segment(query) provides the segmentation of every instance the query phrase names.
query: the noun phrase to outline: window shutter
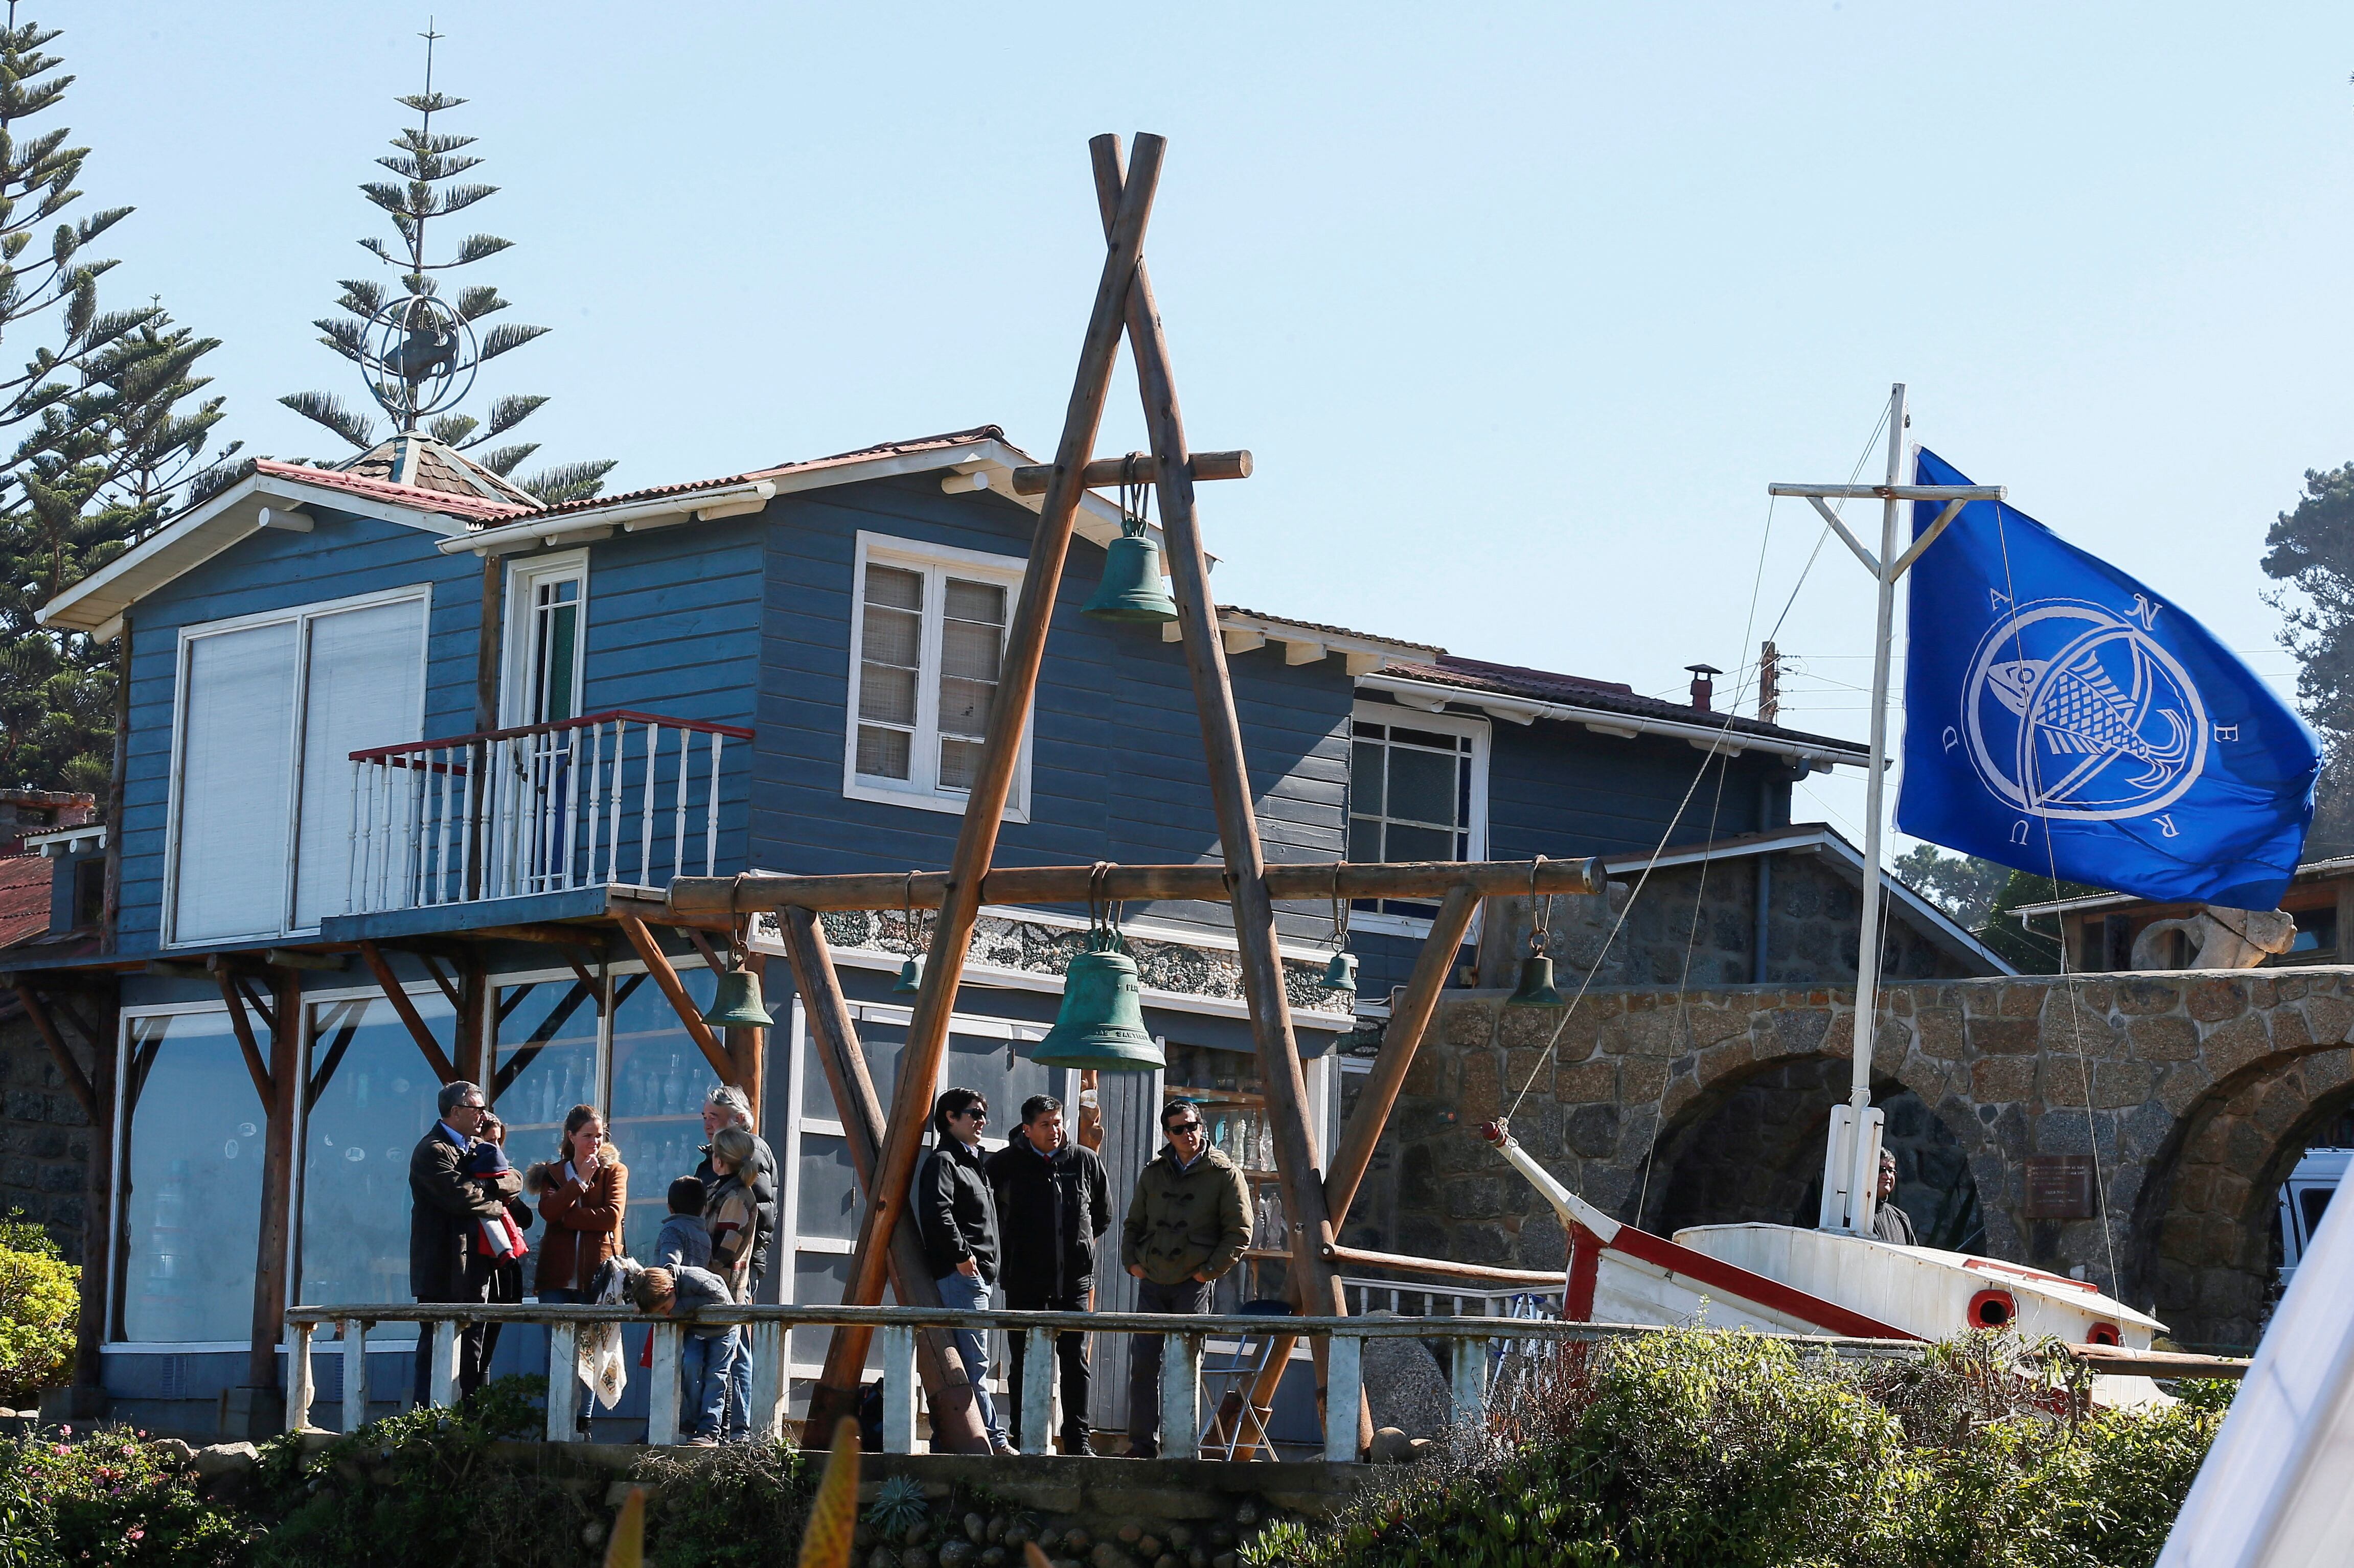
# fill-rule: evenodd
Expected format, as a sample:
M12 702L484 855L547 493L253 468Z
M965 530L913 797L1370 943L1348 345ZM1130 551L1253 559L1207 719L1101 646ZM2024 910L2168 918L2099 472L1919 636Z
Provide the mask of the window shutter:
M309 666L304 705L302 790L293 927L313 928L323 916L345 913L353 806L352 750L420 740L425 605L413 599L313 617L309 623ZM398 768L387 782L396 789L440 788L440 776ZM397 853L393 864L405 866L409 861Z
M182 743L173 937L180 943L274 933L283 928L291 783L296 626L285 622L193 639L188 645L187 696Z

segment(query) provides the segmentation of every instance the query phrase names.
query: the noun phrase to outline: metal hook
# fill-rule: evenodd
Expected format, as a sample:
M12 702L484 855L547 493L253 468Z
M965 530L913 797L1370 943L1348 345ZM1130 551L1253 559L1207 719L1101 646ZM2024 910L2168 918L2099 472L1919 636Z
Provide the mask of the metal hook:
M1531 954L1535 955L1543 952L1549 930L1553 895L1548 894L1540 896L1537 891L1538 879L1547 857L1540 853L1532 861L1530 880L1532 908Z
M1347 863L1343 861L1334 863L1331 880L1331 897L1334 927L1334 951L1346 951L1349 930L1349 904L1342 898L1340 889L1341 872Z

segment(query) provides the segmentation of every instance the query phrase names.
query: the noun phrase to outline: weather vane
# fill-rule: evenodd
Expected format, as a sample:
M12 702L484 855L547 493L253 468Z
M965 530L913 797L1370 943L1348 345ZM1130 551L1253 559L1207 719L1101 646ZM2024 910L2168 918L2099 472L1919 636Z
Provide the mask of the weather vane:
M403 432L415 429L423 418L456 405L470 392L481 358L481 345L471 324L459 311L437 296L423 273L421 218L416 217L408 228L412 249L411 269L403 280L409 291L383 304L361 331L359 361L372 397ZM429 16L428 29L419 36L428 43L424 92L410 101L422 115L417 142L430 149L430 112L443 101L435 98L432 87L433 46L440 37Z

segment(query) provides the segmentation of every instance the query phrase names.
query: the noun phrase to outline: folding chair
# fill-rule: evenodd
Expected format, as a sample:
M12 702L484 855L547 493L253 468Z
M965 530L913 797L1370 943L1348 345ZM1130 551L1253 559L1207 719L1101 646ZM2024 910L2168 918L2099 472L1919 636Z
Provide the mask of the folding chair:
M1198 1446L1201 1458L1233 1460L1237 1448L1250 1442L1272 1460L1275 1452L1260 1414L1249 1403L1249 1392L1264 1371L1276 1340L1285 1336L1274 1325L1255 1332L1246 1330L1215 1364L1205 1348L1201 1381L1205 1402L1213 1411L1200 1436ZM1270 1319L1296 1317L1294 1307L1282 1300L1258 1299L1242 1304L1236 1310L1242 1316Z

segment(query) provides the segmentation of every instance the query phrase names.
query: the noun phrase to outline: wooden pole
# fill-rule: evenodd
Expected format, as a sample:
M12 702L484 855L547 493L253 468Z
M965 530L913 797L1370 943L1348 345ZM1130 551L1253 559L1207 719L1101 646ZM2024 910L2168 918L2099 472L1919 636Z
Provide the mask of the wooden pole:
M687 995L673 965L643 921L632 914L618 913L613 916L696 1045L724 1083L736 1084L736 1065Z
M54 1059L67 1087L94 1126L105 1118L94 1086L72 1054L44 1003L31 988L19 980L12 987L20 1004ZM91 1041L97 1054L105 1055L111 1042Z
M1410 863L1307 862L1268 865L1264 877L1271 898L1285 901L1377 897L1438 899L1461 885L1482 896L1595 894L1604 890L1607 875L1600 860L1545 860L1540 862ZM667 908L682 917L753 914L796 906L823 911L940 908L949 876L938 873L863 873L802 875L761 873L728 877L679 878L670 885ZM1184 900L1225 902L1228 872L1218 865L1112 865L1097 886L1087 866L995 867L982 879L981 902L991 905L1081 903L1092 896L1116 901Z
M1294 1038L1246 762L1195 512L1187 447L1164 334L1140 256L1127 302L1128 333L1155 460L1156 482L1174 597L1208 764L1208 778L1231 893L1237 953L1275 1145L1279 1184L1290 1221L1295 1299L1307 1315L1347 1316L1341 1281L1321 1250L1337 1240L1328 1217L1304 1075ZM1124 197L1118 162L1099 148L1094 168L1101 214L1108 229ZM1359 1452L1371 1442L1370 1422L1361 1409Z
M80 1309L77 1326L75 1386L96 1394L103 1391L102 1347L108 1336L107 1308L111 1298L110 1288L111 1192L114 1170L113 1135L120 1003L116 1001L100 1013L101 1034L92 1038L93 1054L90 1082L95 1105L86 1172ZM94 1416L101 1412L94 1409L76 1409L77 1416Z
M375 941L361 941L360 952L391 1006L408 1031L440 1083L445 1085L458 1080L461 1076L418 1012ZM232 1004L231 1014L233 1022L240 1015Z
M283 1323L294 1139L293 1128L299 1077L300 991L294 976L290 971L272 971L275 978L270 1056L270 1096L266 1099L265 1160L247 1387L273 1391L278 1385L277 1355Z
M747 1097L751 1107L753 1130L758 1131L762 1110L767 1030L755 1026L728 1026L724 1033L725 1050L734 1066L735 1075L731 1080ZM738 954L744 969L757 978L765 989L768 956L746 947Z
M128 609L122 614L116 657L116 689L113 700L113 741L105 819L107 832L102 888L101 953L111 955L117 951L122 873L122 832L126 789L130 705L129 693L133 642L133 614Z
M1117 354L1126 304L1140 270L1142 245L1164 143L1158 136L1137 137L1134 167L1119 203L1056 454L1055 477L1039 514L980 762L968 799L920 989L903 1045L900 1072L876 1171L864 1211L846 1305L878 1302L885 1279L887 1247L878 1243L902 1217L933 1086L945 1050L949 1024L1038 677L1082 487L1082 470L1093 446ZM1118 139L1101 135L1089 143L1099 160L1119 163ZM837 1348L851 1330L836 1330Z
M1249 478L1253 471L1253 458L1248 450L1192 453L1188 471L1196 482ZM1083 483L1089 488L1114 487L1129 479L1126 458L1097 459L1087 463L1083 471ZM1012 471L1011 489L1015 495L1042 494L1047 490L1054 471L1052 465L1019 465Z
M828 944L814 915L799 909L786 911L780 924L807 1029L837 1108L857 1183L870 1193L885 1128L882 1107L840 985ZM928 1329L916 1334L917 1364L932 1414L934 1447L944 1451L984 1453L989 1446L961 1361L945 1331ZM866 1351L864 1338L851 1345L839 1336L830 1342L826 1366L811 1396L803 1432L805 1446L826 1440L835 1421L854 1412ZM902 1306L937 1308L943 1305L917 1234L908 1226L895 1227L888 1260L892 1293Z

